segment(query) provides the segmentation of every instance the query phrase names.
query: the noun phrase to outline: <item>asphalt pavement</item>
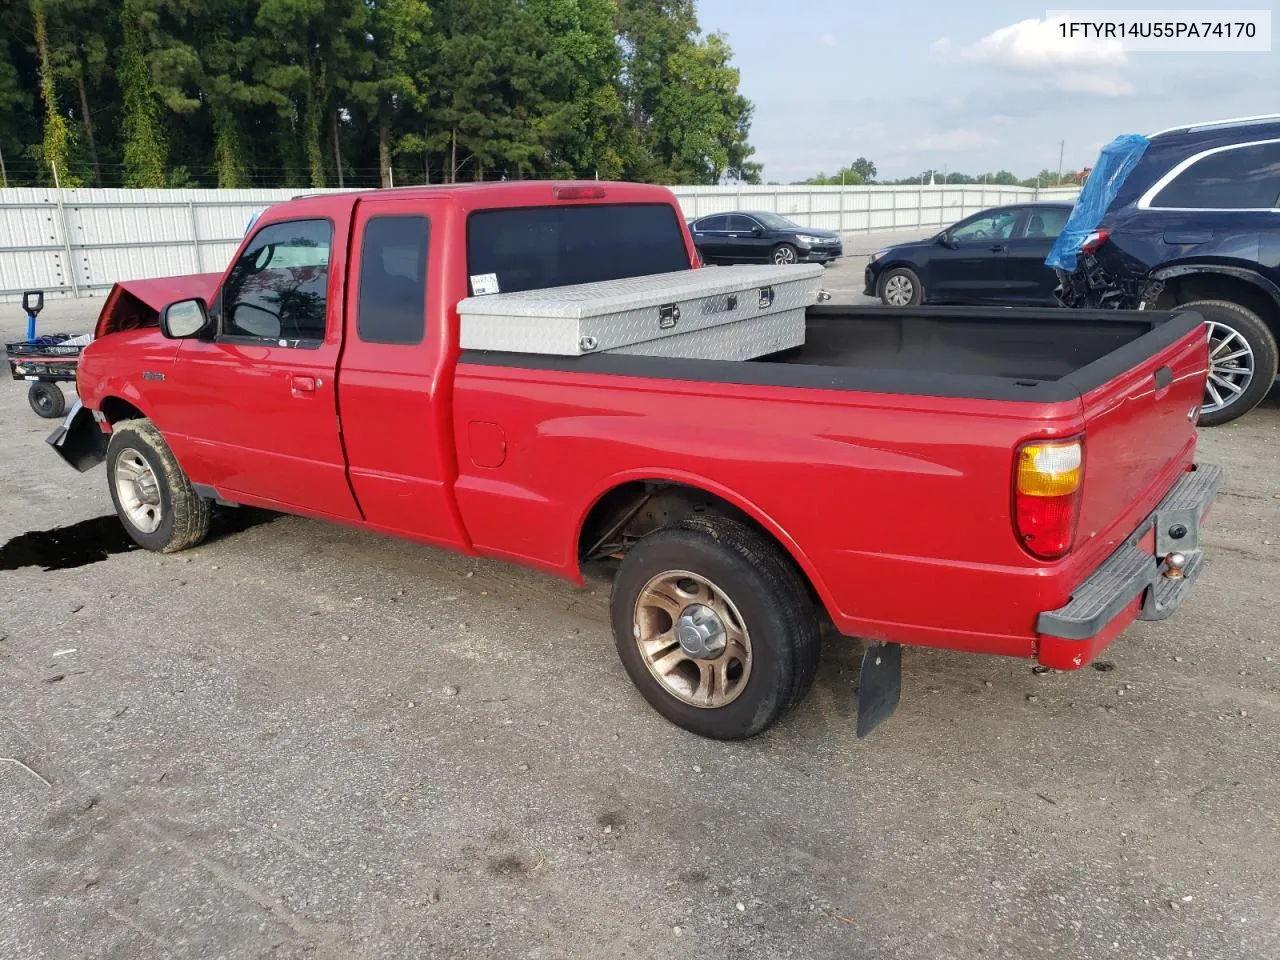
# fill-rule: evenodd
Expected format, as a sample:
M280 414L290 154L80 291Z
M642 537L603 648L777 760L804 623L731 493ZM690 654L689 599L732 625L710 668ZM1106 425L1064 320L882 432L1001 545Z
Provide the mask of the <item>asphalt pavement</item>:
M1227 482L1206 527L1207 571L1172 621L1137 624L1102 657L1108 669L1034 675L1028 662L909 648L900 711L868 740L854 739L856 646L830 643L812 694L782 725L746 744L706 742L665 723L630 686L611 648L604 583L580 590L536 573L311 521L246 512L222 518L220 533L198 549L169 557L128 549L111 514L103 470L74 474L42 443L52 426L29 411L21 384L0 384L0 957L451 958L829 958L878 960L1280 958L1280 630L1280 394L1234 425L1201 432L1201 458L1224 465ZM88 328L98 306L53 301L45 327ZM847 299L861 289L861 263L853 258L829 269L828 288ZM0 320L5 340L22 334L20 311L8 304Z

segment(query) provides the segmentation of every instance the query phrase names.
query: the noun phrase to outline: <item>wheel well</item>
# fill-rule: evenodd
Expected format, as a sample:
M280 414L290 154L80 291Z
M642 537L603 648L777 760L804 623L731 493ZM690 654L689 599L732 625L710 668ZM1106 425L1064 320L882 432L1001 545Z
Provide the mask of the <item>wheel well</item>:
M99 409L109 423L114 424L123 420L144 418L145 414L131 403L120 398L108 396L101 401Z
M1263 289L1250 281L1229 275L1206 272L1190 274L1169 279L1155 303L1156 309L1169 309L1184 304L1200 300L1223 300L1235 303L1256 313L1273 331L1280 335L1280 308L1272 297Z
M793 567L810 593L817 610L824 611L825 606L804 569L783 543L752 516L720 496L696 487L668 481L652 480L628 482L613 489L600 498L588 513L580 531L578 541L578 558L581 565L618 560L644 535L674 524L687 517L700 514L715 514L732 518L752 528L777 546Z

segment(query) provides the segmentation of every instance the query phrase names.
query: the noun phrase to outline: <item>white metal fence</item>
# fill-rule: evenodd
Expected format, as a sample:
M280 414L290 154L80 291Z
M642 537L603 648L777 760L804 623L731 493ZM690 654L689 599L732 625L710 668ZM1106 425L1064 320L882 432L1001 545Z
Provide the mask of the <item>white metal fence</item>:
M18 300L24 290L44 290L47 296L101 296L118 280L221 271L232 256L252 215L303 190L160 190L15 188L0 190L0 301ZM805 226L838 230L847 235L876 231L920 228L923 233L993 205L1073 197L1077 190L967 185L949 186L813 187L809 186L673 187L687 218L737 209L772 211L788 216Z

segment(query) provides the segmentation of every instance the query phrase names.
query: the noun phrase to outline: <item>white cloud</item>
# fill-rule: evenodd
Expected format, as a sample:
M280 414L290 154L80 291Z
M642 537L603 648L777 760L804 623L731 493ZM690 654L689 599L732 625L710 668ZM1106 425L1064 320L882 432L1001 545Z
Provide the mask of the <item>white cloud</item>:
M833 48L839 46L840 40L835 34L827 33L820 37L820 43L824 46Z
M931 51L938 59L985 64L1040 77L1051 86L1063 92L1113 96L1133 94L1134 88L1126 76L1129 61L1119 39L1078 38L1064 39L1060 26L1064 20L1056 19L1027 19L998 29L969 44L958 45L949 38L943 38L931 44Z

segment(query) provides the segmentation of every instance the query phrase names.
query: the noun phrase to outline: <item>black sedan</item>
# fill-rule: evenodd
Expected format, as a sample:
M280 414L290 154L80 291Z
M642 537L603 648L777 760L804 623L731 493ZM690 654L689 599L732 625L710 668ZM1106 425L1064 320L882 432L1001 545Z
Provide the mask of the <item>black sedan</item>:
M879 297L886 305L901 307L924 303L975 304L1009 303L1055 305L1056 273L1043 263L1073 208L1070 203L1039 202L989 209L962 220L930 238L889 247L873 253L865 271L865 295Z
M800 262L829 263L844 254L840 235L833 231L803 227L778 214L765 212L735 212L705 216L691 222L690 227L695 245L705 264L726 264L768 262L785 265Z

